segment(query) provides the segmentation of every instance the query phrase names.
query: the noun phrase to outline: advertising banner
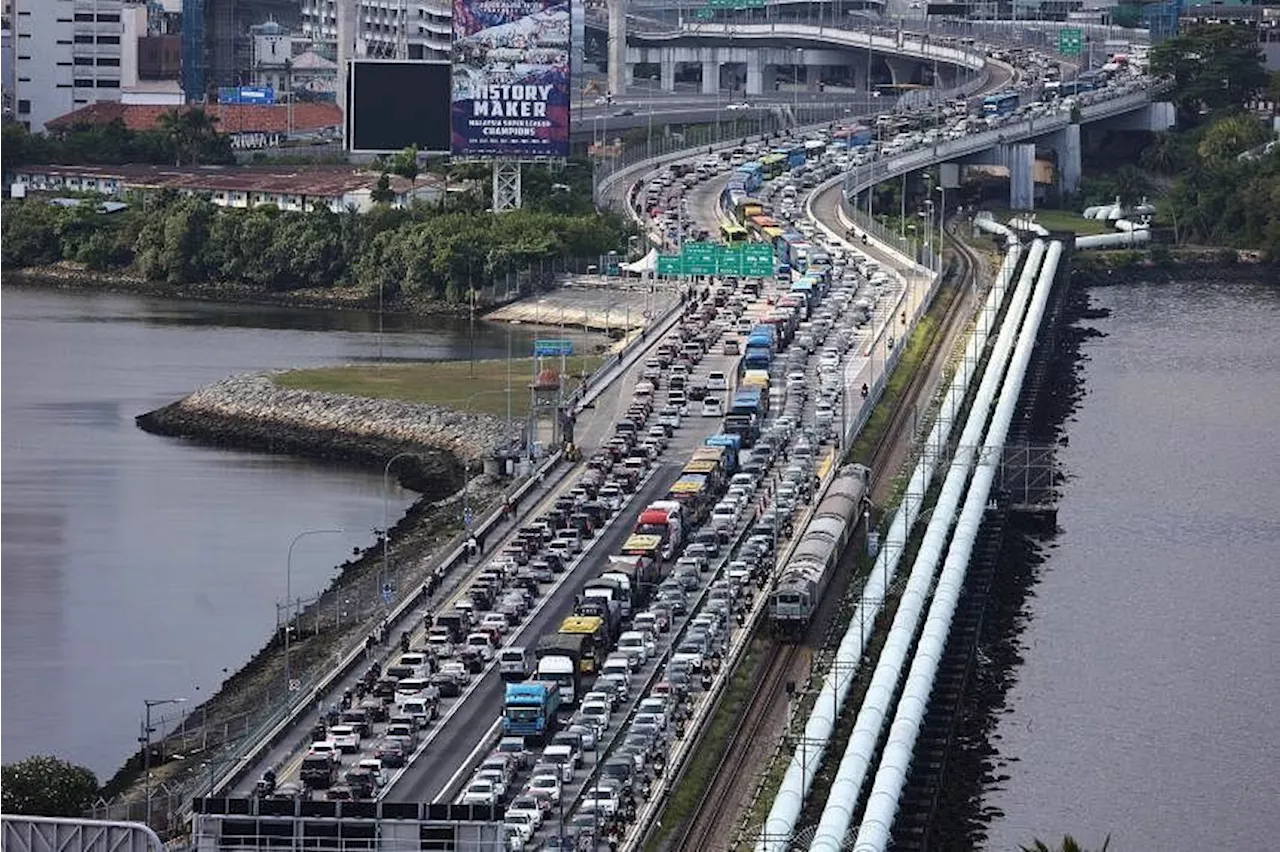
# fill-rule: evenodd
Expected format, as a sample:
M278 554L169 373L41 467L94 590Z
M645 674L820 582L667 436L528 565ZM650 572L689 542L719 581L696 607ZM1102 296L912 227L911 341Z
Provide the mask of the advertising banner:
M569 0L453 0L454 55L452 109L452 152L458 156L521 157L568 157L569 145L571 15Z

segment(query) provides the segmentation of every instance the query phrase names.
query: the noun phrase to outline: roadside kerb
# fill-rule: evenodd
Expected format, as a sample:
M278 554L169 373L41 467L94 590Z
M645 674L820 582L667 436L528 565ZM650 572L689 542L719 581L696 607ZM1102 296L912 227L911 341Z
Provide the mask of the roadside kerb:
M666 769L623 839L622 850L636 850L647 840L657 816L665 805L670 794L682 779L688 760L700 744L708 723L718 707L722 694L732 679L756 632L762 615L767 609L772 582L769 587L761 590L743 627L738 630L738 641L731 646L728 657L690 722L689 730L672 751ZM831 449L835 457L820 486L808 505L797 535L793 536L783 553L778 557L777 566L785 565L806 532L814 511L826 494L840 467L839 458L841 451L838 446Z
M717 566L695 602L689 608L680 629L671 631L668 647L659 658L652 672L636 693L637 699L626 715L614 730L604 748L597 748L597 761L591 772L564 811L567 817L576 809L583 795L598 779L601 768L615 750L620 739L636 714L642 697L651 690L652 686L665 677L665 667L693 620L703 607L712 587L721 576L747 536L760 512L753 508Z
M565 569L556 582L543 593L541 601L525 618L516 632L510 635L482 671L478 673L442 718L437 721L429 734L411 756L404 766L400 768L382 788L377 798L382 799L386 794L413 765L416 760L436 738L441 730L492 670L497 666L500 651L510 647L528 630L532 619L548 605L556 593L586 561L601 540L600 536L612 527L643 487L654 475L659 468L655 464L623 503L619 510Z
M365 645L362 639L353 645L337 666L307 692L306 697L278 711L287 715L280 719L278 713L259 727L261 734L253 735L257 744L238 758L232 758L233 767L207 789L209 795L237 782L244 771L260 758L262 751L278 744L300 717L314 708L316 702L335 682L348 675L356 663L366 659ZM658 322L656 333L639 336L621 353L621 361L597 369L586 397L577 403L578 411L605 391L613 381L624 375L646 349L658 341L679 320L682 304L676 300ZM518 486L510 494L520 501L534 488L544 487L551 491L574 469L575 465L564 466L548 477L562 457L562 451L556 450ZM389 625L394 625L423 603L426 588L420 585L416 592L396 605L387 616ZM449 574L464 554L467 532L454 537L440 563ZM501 507L497 507L483 517L473 532L484 534L494 527L501 515ZM191 800L200 796L198 792L184 802L182 816L190 814ZM614 369L615 375L607 379L593 380L606 369ZM284 760L292 758L298 752L296 747Z

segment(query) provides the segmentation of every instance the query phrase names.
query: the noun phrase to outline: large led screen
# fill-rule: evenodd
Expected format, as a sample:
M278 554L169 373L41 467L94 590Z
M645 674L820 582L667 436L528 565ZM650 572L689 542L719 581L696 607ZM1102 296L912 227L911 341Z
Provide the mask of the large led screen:
M351 63L347 112L348 148L354 152L369 153L395 152L416 144L422 152L445 153L449 152L450 63L444 62L356 60Z

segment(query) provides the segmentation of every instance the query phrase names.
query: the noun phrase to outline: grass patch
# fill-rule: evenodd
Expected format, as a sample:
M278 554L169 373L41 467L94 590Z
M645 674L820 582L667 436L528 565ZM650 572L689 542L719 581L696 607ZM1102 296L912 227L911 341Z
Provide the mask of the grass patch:
M944 314L948 299L937 299L930 311L918 321L906 344L907 348L890 376L884 392L850 449L849 458L851 462L870 466L872 456L882 440L891 422L894 411L911 380L929 353L930 344L940 322L939 316Z
M1052 231L1068 231L1080 235L1089 235L1115 233L1115 229L1109 222L1087 219L1075 212L1055 209L1036 209L1033 215L1036 223ZM1006 209L996 209L991 211L1001 223L1006 223L1019 212Z
M371 398L392 399L506 417L508 411L507 390L510 375L510 410L513 417L523 417L529 409L530 399L529 387L534 367L532 357L512 360L444 361L386 365L358 365L290 371L273 377L276 384L285 387ZM583 374L589 375L605 360L599 355L584 355L567 358L566 394L577 387Z
M662 849L674 833L682 830L695 811L724 753L730 734L738 724L741 713L753 692L761 653L768 643L766 639L756 638L752 642L721 698L719 705L682 777L671 793L660 817L661 826L656 828L645 846L646 852Z

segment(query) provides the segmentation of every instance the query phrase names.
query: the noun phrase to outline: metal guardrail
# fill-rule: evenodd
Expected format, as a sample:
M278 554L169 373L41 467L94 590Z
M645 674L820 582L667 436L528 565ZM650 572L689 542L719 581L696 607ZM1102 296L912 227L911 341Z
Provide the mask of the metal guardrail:
M994 146L1027 140L1063 129L1073 122L1071 115L1055 115L1038 119L1034 118L944 142L886 159L880 159L852 169L844 180L845 197L853 196L885 180L942 162L961 158L984 151ZM1160 91L1159 85L1144 90L1092 103L1080 108L1080 121L1085 122L1103 119L1144 106L1151 102L1151 95Z
M242 740L243 750L221 760L222 765L234 764L231 768L215 779L200 778L191 785L191 795L185 794L179 816L184 818L191 812L191 800L217 791L237 781L255 761L261 759L261 753L278 742L335 682L346 676L356 664L366 662L364 640L359 640L343 655L336 667L319 676L299 692L300 698L281 708ZM651 319L652 334L636 335L620 351L617 358L599 367L591 376L586 394L573 396L570 401L580 411L606 389L612 378L610 372L623 373L647 346L662 336L679 318L684 305L676 299L661 316ZM532 489L544 484L547 475L560 461L562 454L558 451L549 456L510 493L519 501ZM388 623L395 624L422 604L426 588L420 585L415 592L402 599L387 615ZM467 533L459 533L447 546L438 564L450 572L462 560ZM470 533L484 535L500 520L502 510L497 506L482 517ZM562 468L561 476L566 475L570 468Z

